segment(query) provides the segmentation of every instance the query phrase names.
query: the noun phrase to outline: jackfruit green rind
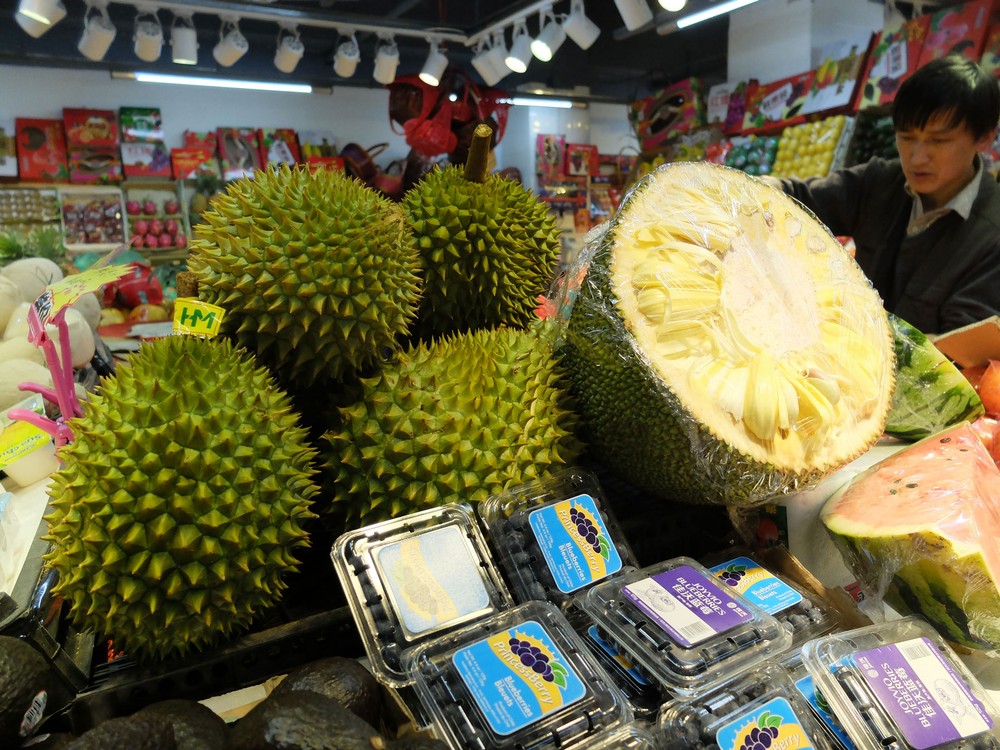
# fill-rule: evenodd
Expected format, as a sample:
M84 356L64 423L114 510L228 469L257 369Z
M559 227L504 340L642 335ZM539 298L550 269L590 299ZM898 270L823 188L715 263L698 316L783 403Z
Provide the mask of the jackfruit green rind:
M343 514L351 525L359 526L450 502L474 504L486 499L490 494L539 477L575 461L583 448L575 433L578 422L546 328L533 326L531 330L499 329L455 335L411 347L394 363L363 382L364 400L343 410L344 426L327 434L334 511Z
M410 228L400 207L344 173L285 166L229 183L226 193L216 196L196 231L199 238L192 242L189 267L199 280L199 298L228 310L222 326L275 372L281 380L305 385L348 377L400 349L399 338L406 335L416 312L422 284L419 258Z
M441 335L502 326L525 328L533 321L537 296L546 291L560 253L559 233L549 208L520 184L491 173L483 183L466 180L460 167L450 166L430 172L404 196L402 203L415 236L425 270L425 287L414 332L425 340Z
M204 341L187 335L146 342L83 406L83 416L69 421L75 440L58 451L64 466L52 476L47 539L54 545L44 559L60 574L56 590L71 605L70 617L78 627L106 635L135 656L158 658L202 647L247 627L256 613L275 603L286 586L284 577L298 568L294 549L309 544L301 524L314 515L308 506L318 487L313 483L315 450L304 442L305 433L286 396L247 352L222 339Z

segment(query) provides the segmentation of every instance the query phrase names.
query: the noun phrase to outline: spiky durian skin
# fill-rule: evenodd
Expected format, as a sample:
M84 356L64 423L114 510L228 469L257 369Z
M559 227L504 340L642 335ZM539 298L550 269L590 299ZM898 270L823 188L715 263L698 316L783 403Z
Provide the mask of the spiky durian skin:
M308 505L316 490L312 461L317 452L304 443L305 432L285 395L245 351L225 340L203 341L186 335L146 342L83 406L83 416L69 421L75 440L58 451L64 466L52 476L48 540L54 543L45 560L60 574L56 590L71 604L71 618L77 626L106 635L138 657L161 657L199 647L246 627L256 613L275 602L286 585L283 576L296 570L295 548L308 544L301 523L314 516Z
M214 197L192 244L189 267L199 280L199 298L227 309L222 331L232 334L285 382L308 384L347 377L399 349L397 338L406 333L416 313L421 286L420 262L410 229L400 208L363 184L338 172L285 166L230 183L225 194Z
M458 334L411 348L373 377L363 380L364 400L343 410L344 426L326 435L331 447L328 464L332 471L333 506L350 523L365 524L450 502L477 503L497 491L536 478L575 461L583 448L576 435L578 420L567 391L564 377L546 333L534 328L530 330L504 329Z
M429 173L405 195L402 203L413 229L425 269L425 288L414 330L425 340L444 334L497 327L501 325L524 328L533 320L537 296L548 289L560 251L559 234L548 208L519 183L490 174L482 184L466 180L460 167L451 166Z

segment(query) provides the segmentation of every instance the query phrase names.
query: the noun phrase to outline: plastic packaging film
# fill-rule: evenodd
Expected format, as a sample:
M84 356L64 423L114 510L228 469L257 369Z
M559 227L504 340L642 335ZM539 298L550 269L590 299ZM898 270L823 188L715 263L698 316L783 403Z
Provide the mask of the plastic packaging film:
M969 423L963 423L907 447L856 476L825 504L821 516L848 565L877 603L884 600L899 612L916 612L926 618L946 640L995 655L1000 647L1000 546L996 540L1000 531L1000 472Z
M554 294L566 337L566 358L586 430L584 435L598 459L640 488L667 499L751 506L814 483L864 452L880 436L891 401L894 365L892 334L880 299L857 265L824 226L790 197L736 170L708 163L672 163L654 170L629 190L612 222L588 235L585 248Z

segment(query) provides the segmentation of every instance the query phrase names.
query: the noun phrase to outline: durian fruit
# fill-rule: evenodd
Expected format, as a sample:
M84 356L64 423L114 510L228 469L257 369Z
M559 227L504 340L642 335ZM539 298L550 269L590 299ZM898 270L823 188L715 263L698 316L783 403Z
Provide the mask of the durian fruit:
M414 333L426 340L444 334L496 327L502 325L524 328L533 320L538 295L548 290L560 252L559 234L547 206L520 184L494 174L485 174L491 130L487 125L479 125L466 168L450 166L430 172L403 196L402 204L413 230L425 268L425 285Z
M421 287L419 259L407 221L399 207L344 173L285 166L230 183L225 194L214 197L194 240L188 265L199 281L199 298L227 309L222 331L232 333L284 382L302 385L348 377L398 350L397 337L405 334L415 314Z
M135 656L160 657L197 648L246 627L256 613L276 602L286 585L282 577L296 570L295 549L308 544L302 522L314 517L309 500L318 490L313 481L315 450L304 443L304 433L287 397L248 353L226 340L176 336L146 342L83 406L83 416L69 421L75 440L58 451L64 467L52 476L48 540L54 544L45 559L60 574L56 590L70 603L73 623L106 635Z
M892 400L894 376L893 335L881 300L856 264L824 226L788 196L738 171L705 163L676 163L657 168L635 185L602 237L590 244L568 279L586 271L569 319L566 358L593 457L640 489L671 500L750 506L817 481L863 453L882 433Z
M364 399L342 410L343 426L328 433L334 511L356 526L451 502L476 503L509 486L534 479L575 461L583 448L575 435L577 420L548 333L536 326L529 330L500 329L447 336L429 344L416 344L371 378L363 379Z

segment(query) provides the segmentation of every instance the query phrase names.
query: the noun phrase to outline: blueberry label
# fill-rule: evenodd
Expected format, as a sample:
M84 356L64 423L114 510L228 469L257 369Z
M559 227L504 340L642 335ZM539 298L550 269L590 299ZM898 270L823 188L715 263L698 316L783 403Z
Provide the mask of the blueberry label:
M716 577L729 587L762 608L768 613L774 615L784 611L801 602L803 597L794 589L783 582L750 558L739 557L711 568Z
M454 526L443 526L387 545L378 550L375 556L392 604L401 622L411 636L446 626L450 626L486 612L490 605L489 595L480 576L478 559L462 531Z
M708 577L690 566L683 565L622 587L622 593L682 647L692 647L754 618L749 611Z
M529 522L556 586L562 593L570 593L619 571L623 567L620 554L608 535L604 521L592 497L584 494L568 500L558 502L530 513Z
M775 698L749 712L743 713L737 718L721 727L716 734L716 739L721 750L811 750L812 745L798 718L786 698Z
M631 658L601 637L596 626L592 626L586 631L589 638L596 644L612 659L624 669L632 680L639 685L648 687L651 683L644 677L640 673L636 668L635 664Z
M810 674L796 681L795 686L809 704L815 715L821 720L828 731L844 750L856 750L854 745L835 718L830 707L825 698L815 687L814 680Z
M992 728L993 721L983 704L974 697L968 686L928 638L918 638L860 652L853 655L853 661L860 675L874 695L892 718L909 745L917 750L921 750L982 733Z
M520 625L458 650L451 659L453 664L494 734L507 736L527 727L549 714L580 700L587 694L585 685L564 658L542 625L534 621L526 621Z

